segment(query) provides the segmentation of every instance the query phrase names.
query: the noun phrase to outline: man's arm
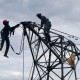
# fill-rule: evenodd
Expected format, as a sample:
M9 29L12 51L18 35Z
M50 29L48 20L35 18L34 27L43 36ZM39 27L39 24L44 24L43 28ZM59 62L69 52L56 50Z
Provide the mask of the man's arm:
M18 28L20 24L18 24L12 27L10 27L10 32L13 32L13 35L16 28Z

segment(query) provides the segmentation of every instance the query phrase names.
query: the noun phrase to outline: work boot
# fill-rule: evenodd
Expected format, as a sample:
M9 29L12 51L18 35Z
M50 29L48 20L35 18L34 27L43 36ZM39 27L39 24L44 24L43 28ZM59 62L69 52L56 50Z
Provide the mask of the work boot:
M4 57L9 58L8 56L4 54Z

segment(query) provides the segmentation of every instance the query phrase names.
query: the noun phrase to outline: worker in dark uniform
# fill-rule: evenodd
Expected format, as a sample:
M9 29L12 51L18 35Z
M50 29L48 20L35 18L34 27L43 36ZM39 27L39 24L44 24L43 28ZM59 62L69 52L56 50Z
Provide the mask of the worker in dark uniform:
M45 39L47 42L51 42L50 36L49 32L51 27L51 23L48 18L47 18L40 13L39 12L36 16L41 20L41 28L44 27L44 33ZM40 30L40 29L39 28L39 30Z
M4 54L5 55L3 56L8 58L7 54L8 54L10 43L9 38L9 34L13 32L14 32L15 28L16 28L20 25L18 23L16 26L10 27L9 25L9 21L5 20L3 22L4 27L1 31L1 38L2 40L0 46L0 50L2 50L4 43L5 41L6 43L6 49Z

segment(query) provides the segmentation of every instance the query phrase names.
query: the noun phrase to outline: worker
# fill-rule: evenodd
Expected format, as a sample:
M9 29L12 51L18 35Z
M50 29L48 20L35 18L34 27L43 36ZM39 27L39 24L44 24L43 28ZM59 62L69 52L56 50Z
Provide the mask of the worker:
M10 33L14 32L15 28L16 28L20 25L18 24L12 27L10 27L9 22L8 20L3 20L3 23L4 27L1 31L1 38L2 40L0 46L0 50L2 50L4 43L5 41L6 43L6 47L4 55L4 57L7 57L8 59L8 54L7 56L9 49L10 44L9 37L9 33Z
M38 29L40 30L43 26L44 28L44 33L45 39L47 42L51 42L50 36L49 32L51 27L51 23L48 18L47 18L40 13L39 12L36 16L41 20L41 28Z

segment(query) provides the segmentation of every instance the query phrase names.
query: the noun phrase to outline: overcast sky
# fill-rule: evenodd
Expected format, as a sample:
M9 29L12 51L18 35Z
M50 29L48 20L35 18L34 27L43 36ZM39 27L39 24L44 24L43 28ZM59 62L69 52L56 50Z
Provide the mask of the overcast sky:
M12 26L17 24L18 23L22 21L33 21L39 23L40 23L40 20L36 17L36 13L40 13L39 12L43 14L44 15L49 18L52 24L52 28L58 30L68 33L72 35L74 35L78 37L80 37L80 0L0 0L0 31L3 27L2 21L5 19L9 20L10 21L10 25ZM11 49L12 48L10 48L8 56L10 57L8 59L3 56L5 48L5 45L2 51L0 51L0 80L22 80L22 64L23 60L22 58L22 54L20 55L19 56L14 53ZM32 62L32 57L30 53L29 47L27 46L25 49L25 80L27 80L27 79L29 75L30 69ZM21 37L21 29L16 29L15 35L10 37L11 44L15 49L17 51L20 49L18 48L20 44L19 41L20 43ZM25 40L26 45L28 45L27 42L27 40ZM79 66L80 65L80 61L78 64L78 66ZM79 69L79 67L78 68L80 72L80 67ZM79 71L79 73L80 75L80 73ZM79 74L78 76L79 78Z

